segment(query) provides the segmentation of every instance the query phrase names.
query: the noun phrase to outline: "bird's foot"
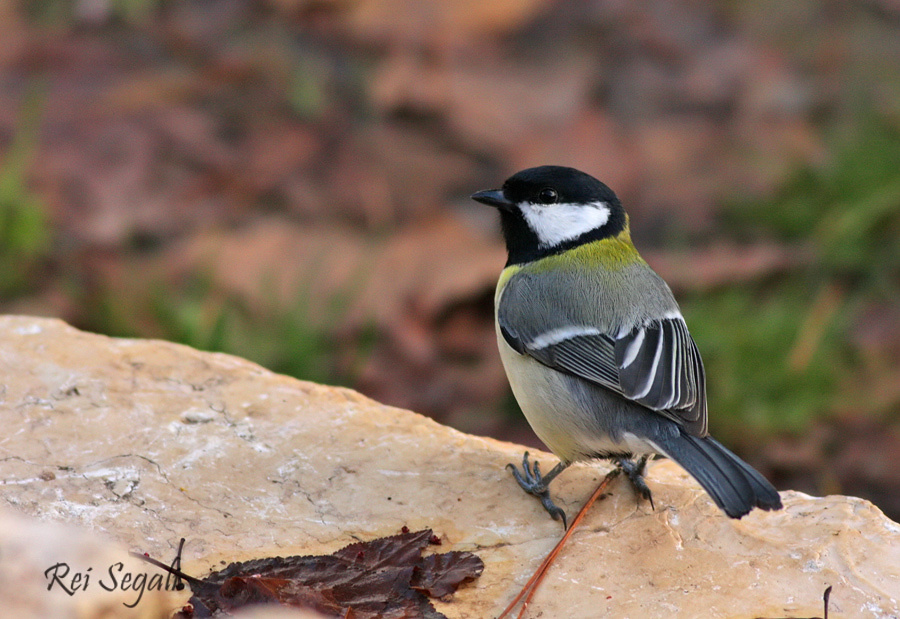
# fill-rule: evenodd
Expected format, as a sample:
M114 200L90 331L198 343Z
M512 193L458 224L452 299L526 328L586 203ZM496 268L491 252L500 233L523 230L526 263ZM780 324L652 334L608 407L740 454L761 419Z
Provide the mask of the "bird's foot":
M510 469L514 477L521 488L539 499L544 508L555 521L561 519L565 529L568 525L565 513L562 509L555 505L550 497L548 488L549 483L568 466L560 462L545 476L541 474L539 462L535 461L530 465L529 460L529 453L525 451L522 462L522 472L513 464L508 464L506 468Z
M640 496L649 501L651 508L655 510L651 491L644 478L644 473L648 459L648 455L644 455L635 461L628 458L619 458L616 462L620 469L626 474L635 490Z

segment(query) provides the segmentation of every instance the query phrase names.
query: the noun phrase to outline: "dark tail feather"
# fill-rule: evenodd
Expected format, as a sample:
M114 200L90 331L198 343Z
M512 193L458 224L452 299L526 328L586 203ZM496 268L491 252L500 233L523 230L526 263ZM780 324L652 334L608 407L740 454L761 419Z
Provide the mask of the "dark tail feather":
M780 509L782 505L779 494L771 484L754 469L717 441L709 436L702 438L695 437L682 432L679 436L672 437L659 442L659 446L665 454L680 465L696 479L713 500L729 517L740 518L756 507L766 510Z

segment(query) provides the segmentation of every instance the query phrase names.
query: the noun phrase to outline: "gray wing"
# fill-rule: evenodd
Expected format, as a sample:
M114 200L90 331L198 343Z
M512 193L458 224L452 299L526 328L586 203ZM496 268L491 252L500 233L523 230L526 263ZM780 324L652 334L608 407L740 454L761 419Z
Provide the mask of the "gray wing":
M498 309L498 321L503 337L512 348L521 354L530 356L545 365L595 383L678 422L693 435L702 436L706 434L707 412L705 390L705 376L701 357L682 317L676 311L663 318L644 321L630 329L613 331L610 327L578 317L566 316L566 311L547 311L546 304L556 297L542 298L540 314L521 310L536 304L522 302L521 295L503 293Z
M623 393L629 398L654 410L673 413L693 434L705 435L707 415L705 389L705 373L701 357L682 317L678 315L648 322L614 339L615 363Z

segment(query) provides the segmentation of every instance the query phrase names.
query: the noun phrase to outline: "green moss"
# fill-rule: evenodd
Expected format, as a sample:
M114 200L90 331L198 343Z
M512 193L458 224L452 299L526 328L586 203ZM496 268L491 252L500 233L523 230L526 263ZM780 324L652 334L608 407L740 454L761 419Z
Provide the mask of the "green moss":
M762 239L809 248L816 257L812 265L795 267L790 273L761 281L736 284L683 299L684 312L707 362L712 421L723 432L735 432L747 423L764 430L803 430L818 416L833 414L852 405L855 410L877 415L887 412L869 404L852 379L863 353L854 347L852 329L860 311L881 302L900 307L900 132L896 126L871 117L835 147L831 162L821 168L803 167L771 200L730 204L725 217L727 231L738 240Z
M198 271L175 286L159 280L146 286L146 294L123 295L119 290L105 290L82 300L86 313L81 328L120 337L152 337L185 344L201 350L233 354L253 361L273 371L303 379L326 384L351 385L377 342L377 331L369 325L350 333L338 333L348 308L357 292L358 278L333 295L323 304L311 301L308 285L301 285L292 300L280 300L269 281L261 283L261 299L251 307L241 298L218 291L211 277Z
M22 0L23 8L26 14L34 23L49 27L69 27L75 22L76 16L77 4L68 0ZM140 26L146 24L161 10L168 0L109 0L101 7L101 12L107 13L113 18L125 24Z
M46 215L46 207L29 186L27 176L34 157L42 105L43 91L34 87L22 106L20 123L12 143L0 163L0 296L15 296L30 290L39 268L49 257L51 235Z
M729 287L708 294L687 299L682 304L692 333L703 355L706 365L712 425L726 432L736 431L748 424L759 430L801 430L817 415L830 411L840 374L848 362L841 339L841 322L834 313L827 315L816 338L802 337L804 322L815 308L819 293L814 286L797 278L768 289L759 286Z
M900 127L870 116L834 149L831 162L819 168L807 167L799 169L785 186L770 199L755 203L737 202L730 205L725 214L726 228L739 237L760 236L791 242L809 242L819 251L823 267L832 275L850 275L870 279L900 263L900 245L896 241L900 227Z

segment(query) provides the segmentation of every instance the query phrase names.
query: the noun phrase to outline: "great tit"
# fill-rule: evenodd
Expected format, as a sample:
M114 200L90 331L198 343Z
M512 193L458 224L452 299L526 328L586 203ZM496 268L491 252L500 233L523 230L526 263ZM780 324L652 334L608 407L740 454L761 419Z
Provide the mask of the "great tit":
M628 217L613 190L590 175L569 167L543 166L522 170L506 180L501 189L474 193L472 199L498 209L509 257L495 292L495 322L500 355L514 395L535 433L561 461L544 476L537 462L530 466L526 451L522 471L509 464L521 488L538 497L554 519L566 516L551 500L547 485L572 462L602 457L617 461L644 497L652 500L642 475L647 458L656 454L671 458L691 474L729 517L740 518L756 507L769 511L782 507L779 493L760 474L708 434L704 364L670 288L639 255L630 237Z

